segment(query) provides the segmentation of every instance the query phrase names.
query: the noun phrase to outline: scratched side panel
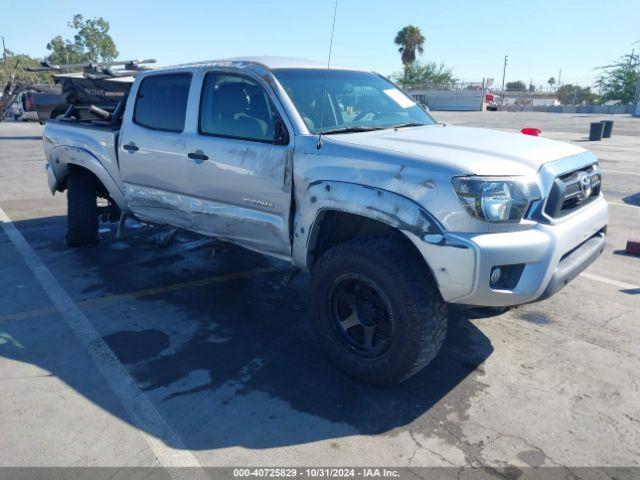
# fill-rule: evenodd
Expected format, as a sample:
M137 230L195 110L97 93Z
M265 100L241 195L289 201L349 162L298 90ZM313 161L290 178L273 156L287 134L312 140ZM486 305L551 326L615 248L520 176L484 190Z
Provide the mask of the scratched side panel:
M263 253L290 256L291 248L289 229L289 220L291 204L292 146L284 146L212 136L194 135L188 138L190 151L202 151L209 159L193 164L189 169L192 228L198 232L228 240Z
M126 183L124 186L124 192L126 201L130 209L139 218L157 224L174 226L187 229L192 229L192 224L189 215L188 200L186 196L179 194L141 185Z
M192 229L199 233L214 236L220 239L229 241L253 250L263 253L288 256L290 251L287 240L282 236L286 229L286 225L281 217L257 210L205 200L190 198L191 213L190 217L193 223Z
M255 251L288 257L289 251L288 243L284 242L283 233L287 228L282 217L257 210L194 197L187 195L173 193L136 185L126 184L125 189L125 197L138 217L151 222L174 226L235 243Z

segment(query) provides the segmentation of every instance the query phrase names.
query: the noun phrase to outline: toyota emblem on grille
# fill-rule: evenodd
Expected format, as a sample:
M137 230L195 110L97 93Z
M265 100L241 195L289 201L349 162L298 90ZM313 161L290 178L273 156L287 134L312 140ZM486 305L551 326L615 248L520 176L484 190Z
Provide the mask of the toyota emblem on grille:
M582 196L583 199L589 197L591 193L592 186L591 185L591 179L587 174L583 172L580 176L579 179L579 184Z

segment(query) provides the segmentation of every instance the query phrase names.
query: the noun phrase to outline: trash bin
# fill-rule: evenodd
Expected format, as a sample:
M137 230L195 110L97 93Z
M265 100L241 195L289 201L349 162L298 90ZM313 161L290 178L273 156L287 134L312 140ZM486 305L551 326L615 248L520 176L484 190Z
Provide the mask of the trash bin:
M590 124L589 139L591 141L599 141L602 139L604 127L604 123L600 122L593 122Z
M610 120L604 120L600 122L604 125L603 131L602 138L610 138L612 134L612 132L614 121Z

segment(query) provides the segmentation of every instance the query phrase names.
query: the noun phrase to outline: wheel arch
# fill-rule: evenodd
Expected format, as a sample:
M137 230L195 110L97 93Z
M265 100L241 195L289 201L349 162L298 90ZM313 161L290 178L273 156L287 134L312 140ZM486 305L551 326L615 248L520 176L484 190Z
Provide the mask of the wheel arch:
M432 215L413 201L396 193L377 188L344 182L328 181L320 181L311 184L302 200L302 205L298 205L294 225L293 257L296 263L306 269L311 270L316 259L327 249L339 242L356 234L394 235L419 255L418 250L405 232L410 232L421 237L427 234L437 234L442 232L442 228ZM428 263L420 256L425 265Z
M82 169L88 171L97 179L104 189L121 210L126 211L126 202L123 194L116 182L103 165L91 154L85 150L76 147L64 146L57 146L52 151L50 156L56 160L52 163L57 183L55 190L62 192L67 188L68 177L71 172L76 169Z

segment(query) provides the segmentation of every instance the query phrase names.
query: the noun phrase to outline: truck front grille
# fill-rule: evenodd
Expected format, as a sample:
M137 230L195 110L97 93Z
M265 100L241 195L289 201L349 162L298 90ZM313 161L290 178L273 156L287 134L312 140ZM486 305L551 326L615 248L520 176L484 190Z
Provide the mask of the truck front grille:
M559 218L585 206L599 196L601 188L601 174L595 165L590 166L555 177L545 208L545 213L552 218Z

